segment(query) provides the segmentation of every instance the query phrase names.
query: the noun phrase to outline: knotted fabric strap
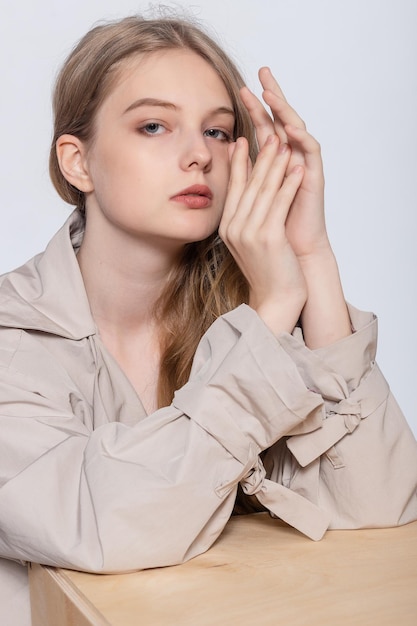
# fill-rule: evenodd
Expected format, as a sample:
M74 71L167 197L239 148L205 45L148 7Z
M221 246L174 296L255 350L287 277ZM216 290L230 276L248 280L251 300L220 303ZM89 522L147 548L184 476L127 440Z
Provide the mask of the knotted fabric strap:
M345 435L350 434L357 428L361 421L377 410L379 406L385 402L389 394L389 387L376 364L370 373L352 394L349 398L342 399L339 403L334 405L319 429L303 434L294 434L287 441L287 446L302 467L306 466L326 452L342 439Z
M321 540L330 523L330 516L308 500L280 484L276 483L265 478L265 469L260 461L256 468L252 469L241 482L243 491L248 495L255 495L261 504L267 508L271 513L315 541Z

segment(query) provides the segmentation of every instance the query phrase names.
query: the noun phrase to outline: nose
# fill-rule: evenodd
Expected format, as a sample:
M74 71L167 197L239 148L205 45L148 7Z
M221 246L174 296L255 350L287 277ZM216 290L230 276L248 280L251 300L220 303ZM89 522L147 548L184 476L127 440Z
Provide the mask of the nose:
M180 158L180 165L183 170L197 169L206 172L210 171L212 164L212 154L207 142L207 138L203 136L200 132L189 132L184 138Z

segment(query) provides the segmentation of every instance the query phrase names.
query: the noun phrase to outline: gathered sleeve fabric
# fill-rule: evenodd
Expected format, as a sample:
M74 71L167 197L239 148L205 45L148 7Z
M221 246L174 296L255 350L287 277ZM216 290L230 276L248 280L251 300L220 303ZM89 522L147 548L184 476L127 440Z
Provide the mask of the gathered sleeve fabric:
M243 306L217 320L201 340L189 382L176 393L173 404L141 419L133 426L117 420L116 413L134 409L134 401L124 403L116 379L119 371L110 372L112 365L95 339L65 344L65 359L71 358L77 368L77 350L90 350L94 362L89 369L79 360L83 378L91 378L81 394L70 376L64 371L58 357L64 340L48 338L42 345L36 333L6 329L2 334L0 381L0 551L1 557L97 572L124 571L179 563L206 550L220 534L232 511L238 482L263 472L258 455L291 430L309 422L312 428L321 418L323 401L320 394L307 388L293 360L249 307ZM324 519L318 524L322 535L328 522ZM322 512L314 506L318 519ZM91 397L84 390L91 388Z
M354 331L352 335L330 346L312 351L306 348L300 335L279 337L281 344L296 366L307 388L321 395L324 401L321 427L311 429L307 422L296 427L284 438L269 449L264 460L268 479L306 498L328 513L330 528L386 527L404 524L417 519L417 443L375 360L377 339L377 320L372 314L361 312L350 306L349 310ZM265 504L262 492L257 498Z
M96 336L75 342L10 328L1 333L0 376L0 555L6 558L99 572L125 571L180 563L208 549L223 529L233 509L238 482L247 495L256 497L264 507L314 540L320 539L328 528L350 528L399 525L417 518L416 483L417 445L375 362L376 320L370 315L350 310L356 333L325 349L310 351L299 336L283 334L275 338L253 310L244 305L216 320L200 342L188 383L175 394L172 405L147 416L134 417L141 405L118 366L109 357ZM81 383L73 384L79 369Z

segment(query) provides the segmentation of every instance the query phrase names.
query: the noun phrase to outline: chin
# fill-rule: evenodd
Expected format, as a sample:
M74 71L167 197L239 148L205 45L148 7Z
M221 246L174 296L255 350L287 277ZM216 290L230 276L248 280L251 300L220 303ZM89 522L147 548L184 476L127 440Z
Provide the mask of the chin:
M206 240L208 238L214 233L217 231L217 227L205 231L204 232L196 233L193 235L190 234L189 238L183 236L182 238L185 244L195 243Z
M196 225L184 224L179 235L179 239L181 239L186 243L192 243L202 241L206 239L216 232L219 224L219 220L217 220L208 224L202 225L198 227Z

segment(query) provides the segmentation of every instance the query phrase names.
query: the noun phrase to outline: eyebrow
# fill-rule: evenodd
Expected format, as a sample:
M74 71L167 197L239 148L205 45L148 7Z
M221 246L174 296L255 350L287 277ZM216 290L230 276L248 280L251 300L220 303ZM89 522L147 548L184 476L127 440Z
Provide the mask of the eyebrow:
M146 106L160 107L168 109L177 110L179 107L172 103L168 101L152 98L146 97L148 98L142 98L135 101L124 111L124 114L141 107ZM225 106L221 106L214 109L209 112L211 116L211 114L226 114L235 117L235 113L233 109L229 107Z

